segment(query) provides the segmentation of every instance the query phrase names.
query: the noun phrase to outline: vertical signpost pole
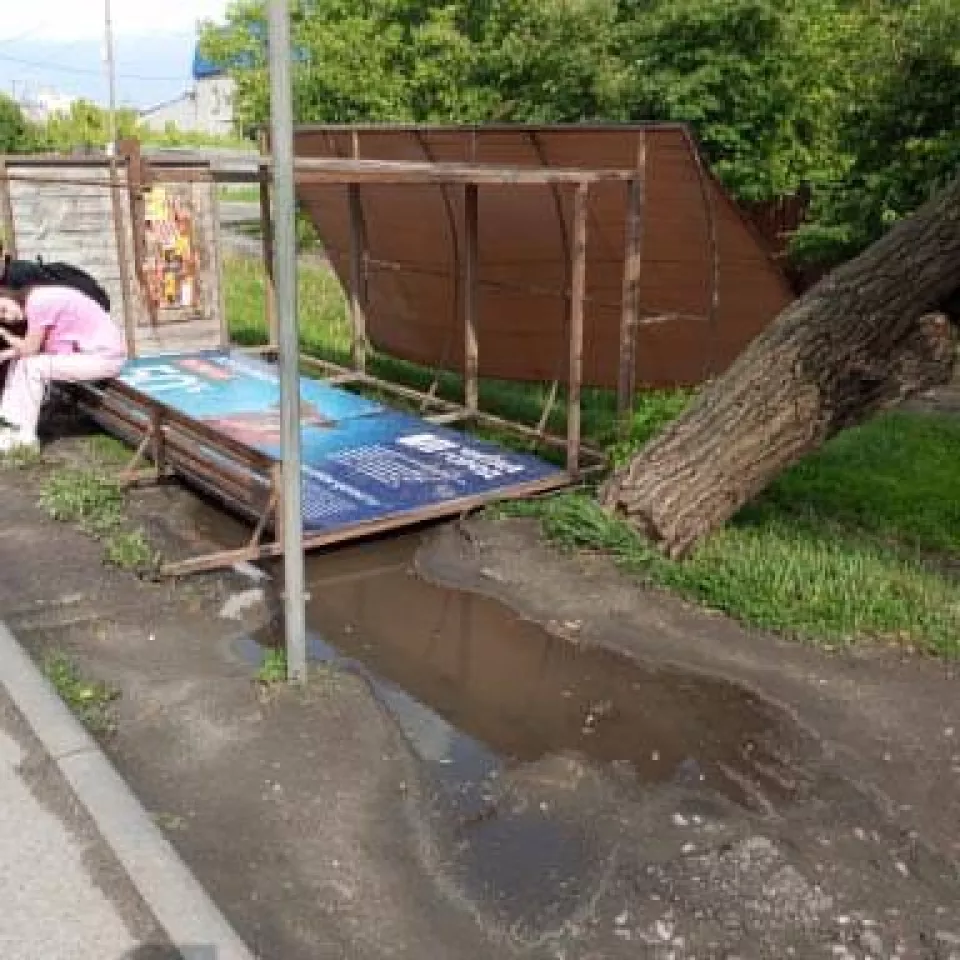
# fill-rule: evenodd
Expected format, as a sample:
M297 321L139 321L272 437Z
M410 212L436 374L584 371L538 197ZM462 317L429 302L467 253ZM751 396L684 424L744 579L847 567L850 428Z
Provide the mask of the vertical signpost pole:
M297 257L296 253L291 52L288 0L269 0L269 64L271 95L271 133L274 212L274 275L276 287L280 381L282 476L282 502L281 531L284 562L284 612L288 679L295 683L306 683L305 603L302 516L302 494L297 295Z
M104 0L104 19L105 63L108 85L108 131L109 141L107 145L109 166L110 198L117 252L117 260L124 318L124 325L128 354L136 357L136 326L133 299L130 293L130 279L128 274L127 237L124 221L117 160L118 143L116 78L111 0Z

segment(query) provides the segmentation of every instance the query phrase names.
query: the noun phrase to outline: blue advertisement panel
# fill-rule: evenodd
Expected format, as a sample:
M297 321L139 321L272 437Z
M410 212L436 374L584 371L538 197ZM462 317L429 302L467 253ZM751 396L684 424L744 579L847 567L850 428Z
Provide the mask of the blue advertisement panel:
M562 476L560 469L535 457L513 452L446 427L440 427L316 380L301 377L301 426L303 469L303 513L305 530L321 531L379 519L477 495L489 495L511 487ZM213 351L183 355L135 359L128 364L120 379L135 390L272 457L280 459L279 383L274 366L246 355Z

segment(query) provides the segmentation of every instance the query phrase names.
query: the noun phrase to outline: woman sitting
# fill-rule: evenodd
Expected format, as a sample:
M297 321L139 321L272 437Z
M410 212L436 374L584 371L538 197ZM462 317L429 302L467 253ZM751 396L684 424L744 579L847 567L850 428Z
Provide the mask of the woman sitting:
M37 447L37 423L48 385L52 382L91 382L117 376L126 361L127 349L123 333L98 303L71 287L38 286L21 290L0 289L0 360L11 360L0 402L0 453L9 452L17 447ZM25 323L25 334L19 337L12 330Z

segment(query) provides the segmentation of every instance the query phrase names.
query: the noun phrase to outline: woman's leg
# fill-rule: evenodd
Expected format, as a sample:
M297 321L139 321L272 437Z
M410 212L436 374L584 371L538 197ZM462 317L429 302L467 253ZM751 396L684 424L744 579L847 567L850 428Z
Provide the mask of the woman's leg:
M110 378L118 374L125 363L125 358L88 354L40 354L18 360L9 371L0 404L0 416L17 430L19 444L35 444L38 418L48 385L53 381L72 382L86 382Z

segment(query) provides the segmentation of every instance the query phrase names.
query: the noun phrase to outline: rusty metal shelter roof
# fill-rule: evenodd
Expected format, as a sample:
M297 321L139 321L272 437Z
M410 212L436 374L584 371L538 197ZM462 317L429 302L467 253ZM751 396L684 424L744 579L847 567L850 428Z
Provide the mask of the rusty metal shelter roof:
M689 131L684 126L431 126L310 126L297 129L298 198L315 225L345 289L351 286L351 200L336 172L312 161L359 160L389 172L392 164L487 165L499 171L488 179L440 177L360 177L354 167L354 229L358 212L362 222L366 334L377 349L419 363L457 371L464 370L463 297L467 240L467 180L477 184L476 319L480 376L522 380L565 380L568 358L574 195L571 185L590 179L583 365L585 384L616 388L622 353L621 329L627 251L634 249L638 304L634 380L639 387L693 385L722 371L757 333L793 299L789 283L750 224L706 166ZM637 174L635 243L631 248L627 174ZM563 175L536 184L508 174L528 167Z

